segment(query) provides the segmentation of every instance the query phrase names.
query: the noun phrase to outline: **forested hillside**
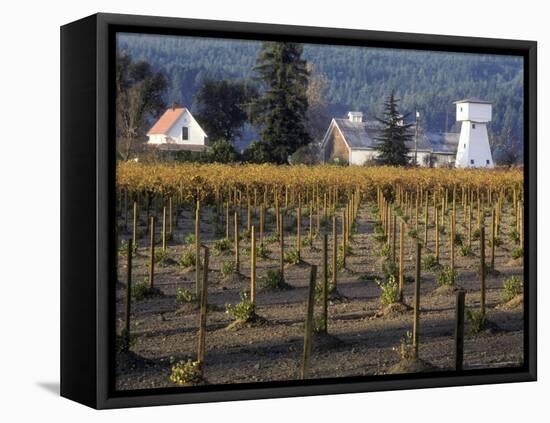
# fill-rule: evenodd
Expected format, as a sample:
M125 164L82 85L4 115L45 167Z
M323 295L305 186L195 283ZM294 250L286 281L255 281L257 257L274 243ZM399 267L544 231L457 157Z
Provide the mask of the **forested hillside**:
M423 126L430 131L459 130L455 125L455 110L452 102L467 97L480 97L494 102L493 121L489 128L494 135L504 134L508 128L510 135L521 141L523 128L523 66L521 58L506 56L446 53L369 48L315 45L309 44L304 47L304 58L313 64L315 74L324 76L327 81L325 96L332 116L341 116L349 110L364 111L369 119L381 114L384 99L395 89L397 97L401 98L401 110L412 113L416 109L420 110ZM254 76L253 70L260 47L260 42L123 34L118 39L118 48L135 58L147 60L155 69L164 71L170 82L166 95L166 103L176 101L193 109L194 96L204 79L235 79L250 78Z

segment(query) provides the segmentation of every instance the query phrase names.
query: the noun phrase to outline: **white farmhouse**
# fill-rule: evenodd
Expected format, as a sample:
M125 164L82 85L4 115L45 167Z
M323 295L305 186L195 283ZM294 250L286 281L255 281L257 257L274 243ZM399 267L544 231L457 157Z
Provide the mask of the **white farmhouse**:
M347 118L333 118L321 143L322 161L327 162L338 159L351 165L362 165L375 159L378 154L377 147L377 139L381 134L383 127L379 121L363 121L363 112L348 112ZM420 129L415 138L405 143L412 161L416 149L417 155L417 163L421 166L452 166L455 157L458 140L458 134L452 133L425 133Z
M203 151L206 147L207 135L194 118L187 108L180 108L173 106L165 111L162 115L147 133L148 139L147 145L155 146L162 150L173 151L185 150L192 151Z
M455 102L456 106L457 120L462 123L458 148L456 154L455 166L460 168L475 167L493 168L494 164L491 153L487 130L487 123L491 121L492 115L492 106L490 102L478 99L467 99Z

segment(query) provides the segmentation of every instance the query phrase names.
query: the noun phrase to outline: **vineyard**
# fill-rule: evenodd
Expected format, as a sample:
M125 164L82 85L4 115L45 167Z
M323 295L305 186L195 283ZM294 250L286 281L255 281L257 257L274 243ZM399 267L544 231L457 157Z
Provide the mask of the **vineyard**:
M117 339L116 388L125 389L251 382L516 366L523 363L523 298L524 198L522 169L472 170L318 166L144 164L130 162L117 164L117 194L118 282L116 286Z

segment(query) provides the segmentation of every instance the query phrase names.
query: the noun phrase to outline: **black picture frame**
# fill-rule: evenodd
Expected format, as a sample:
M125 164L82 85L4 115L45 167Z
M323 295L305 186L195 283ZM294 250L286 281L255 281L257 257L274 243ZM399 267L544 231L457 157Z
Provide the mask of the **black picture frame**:
M532 41L525 41L280 25L110 14L99 13L61 27L61 395L97 409L313 395L532 381L537 378L536 250L536 209L537 71L537 43ZM524 58L525 80L524 133L525 147L524 172L526 216L525 223L525 292L524 365L520 368L472 370L391 376L377 376L232 385L224 385L117 392L113 388L113 353L114 331L111 326L114 303L109 301L111 294L109 280L116 280L114 264L115 257L114 200L115 151L113 142L114 122L112 116L114 105L113 50L115 32L129 32L188 35L261 40L291 40L299 42L386 47L409 49L518 55Z

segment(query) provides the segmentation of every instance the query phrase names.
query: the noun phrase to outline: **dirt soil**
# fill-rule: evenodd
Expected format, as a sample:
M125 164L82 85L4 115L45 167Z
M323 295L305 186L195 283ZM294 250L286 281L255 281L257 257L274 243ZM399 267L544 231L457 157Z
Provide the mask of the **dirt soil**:
M207 316L206 351L204 374L207 383L216 384L290 380L298 379L301 365L309 272L307 265L286 265L284 278L294 289L276 292L257 289L257 313L267 321L260 325L245 325L235 330L226 330L233 321L226 311L226 304L238 304L242 290L249 289L250 257L241 254L241 273L246 277L224 278L219 271L224 261L233 261L233 252L216 256L211 249L208 295L209 310ZM347 256L346 269L339 272L337 289L346 299L329 303L328 337L317 336L314 341L308 378L317 378L381 374L420 367L398 366L400 341L412 327L413 312L408 306L391 313L381 312L380 289L374 278L383 278L380 253L383 245L374 239L374 222L370 204L363 204L358 215L358 230L351 245L353 255ZM168 243L168 265L156 264L155 285L163 295L132 302L131 332L137 337L130 353L117 354L116 385L119 390L177 386L169 380L172 364L180 360L196 358L199 311L194 305L183 306L176 303L175 296L177 287L195 292L195 272L191 269L182 269L178 263L185 248L184 238L193 232L193 211L188 208L178 213L174 239ZM513 218L507 209L503 221L503 244L496 248L495 273L488 274L486 295L488 318L497 328L466 337L464 349L464 369L516 366L523 362L523 304L500 308L503 280L513 274L522 278L523 270L521 260L512 260L511 253L515 246L506 235ZM453 366L455 297L452 289L438 288L434 272L423 270L420 301L419 356L425 368L447 370ZM479 241L472 241L473 255L464 258L456 246L457 285L466 290L466 307L478 308L480 300L480 280L476 271L479 265ZM148 273L148 239L144 219L140 226L141 237L133 263L133 284L142 281ZM414 274L413 240L407 236L405 243L405 304L412 305L414 285L411 281ZM126 273L126 258L122 253L119 257L116 309L118 330L122 327ZM224 236L215 236L216 228L212 211L203 212L201 227L203 241L212 247L213 241ZM278 269L279 246L276 242L268 245L271 255L269 259L257 259L257 274L260 278L269 268ZM302 246L302 258L305 263L317 264L321 273L321 237L313 242L313 248ZM441 236L441 265L449 264L448 233ZM430 227L430 240L424 254L434 254L434 229ZM466 231L460 213L457 219L457 231L466 239ZM287 249L295 247L295 237L288 233L285 238ZM307 236L309 218L303 218L303 238ZM249 248L249 241L243 240L240 249ZM316 304L315 313L319 317L322 309ZM121 235L122 240L129 237L127 232ZM221 227L226 231L222 215ZM486 247L488 258L491 249Z

